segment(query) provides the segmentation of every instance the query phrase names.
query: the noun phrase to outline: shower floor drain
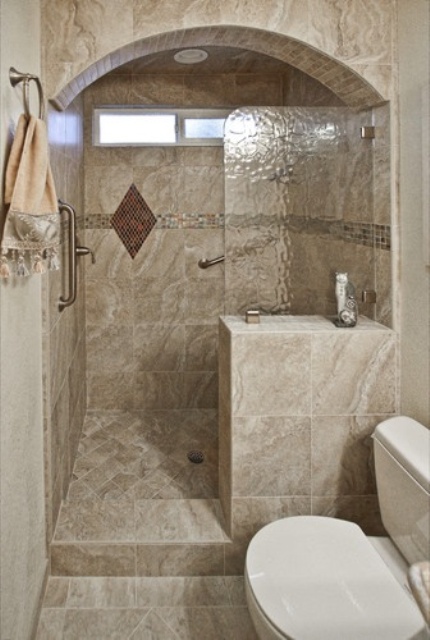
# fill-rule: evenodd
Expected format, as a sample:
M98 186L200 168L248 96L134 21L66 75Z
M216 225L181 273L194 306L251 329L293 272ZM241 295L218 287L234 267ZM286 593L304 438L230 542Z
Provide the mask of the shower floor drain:
M204 460L204 456L202 451L196 450L191 450L187 455L188 458L190 462L198 464L203 462Z

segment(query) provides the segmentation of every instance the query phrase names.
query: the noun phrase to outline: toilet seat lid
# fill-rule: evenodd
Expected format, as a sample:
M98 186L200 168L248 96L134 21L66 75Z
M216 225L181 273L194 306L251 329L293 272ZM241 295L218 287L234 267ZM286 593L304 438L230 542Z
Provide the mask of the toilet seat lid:
M412 637L424 628L424 622L415 603L393 576L360 528L353 523L337 519L318 516L297 516L276 521L266 526L256 534L249 545L246 561L246 573L249 585L261 611L282 634L298 640L318 640L378 638L378 640L401 640Z

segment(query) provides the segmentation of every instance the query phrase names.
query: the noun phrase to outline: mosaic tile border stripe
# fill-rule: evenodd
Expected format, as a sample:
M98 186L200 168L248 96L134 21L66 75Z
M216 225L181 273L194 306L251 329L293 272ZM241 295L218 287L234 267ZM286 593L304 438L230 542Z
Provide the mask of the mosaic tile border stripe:
M286 220L289 230L316 235L329 235L337 239L352 243L389 251L391 250L391 226L371 223L332 221L305 218L298 216L289 216ZM162 214L157 217L156 229L194 229L225 228L225 214ZM85 229L111 229L110 221L112 216L107 214L93 214L85 216Z
M157 221L154 229L176 229L189 228L193 229L224 228L224 223L225 217L223 213L220 214L163 214L156 216ZM111 221L112 215L108 214L90 214L85 216L85 229L107 229L111 228Z
M329 235L337 239L352 243L384 250L391 251L391 226L371 223L335 221L330 221L318 219L308 219L297 216L289 216L287 220L288 227L293 231L305 233L313 235Z

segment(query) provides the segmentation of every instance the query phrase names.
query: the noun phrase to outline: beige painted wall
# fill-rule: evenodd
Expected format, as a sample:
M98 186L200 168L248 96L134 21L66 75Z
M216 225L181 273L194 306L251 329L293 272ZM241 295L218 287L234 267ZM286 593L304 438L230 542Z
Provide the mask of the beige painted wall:
M423 167L422 146L424 116L422 110L422 90L426 84L428 91L430 72L430 4L428 0L399 0L399 63L400 131L400 212L401 246L400 278L401 284L401 411L430 426L430 265L425 265L423 247L423 215L429 216L428 206L423 213ZM427 157L427 184L429 180L429 162Z
M35 276L17 281L0 282L1 376L0 434L1 438L0 477L1 515L1 590L0 637L4 640L27 640L31 635L35 620L46 567L43 460L41 300L41 279ZM20 70L35 73L40 73L40 17L38 0L1 0L1 13L0 34L1 38L0 131L0 165L3 178L5 160L12 132L22 108L19 90L10 87L7 70L13 65Z

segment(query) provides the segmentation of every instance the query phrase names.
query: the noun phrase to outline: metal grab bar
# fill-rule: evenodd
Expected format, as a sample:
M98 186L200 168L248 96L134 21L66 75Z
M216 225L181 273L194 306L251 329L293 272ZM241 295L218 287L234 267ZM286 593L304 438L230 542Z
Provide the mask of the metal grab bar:
M64 212L68 214L68 267L68 296L65 298L61 295L58 306L60 312L62 311L67 307L73 304L76 299L77 280L76 263L76 212L72 206L60 200L59 201L59 208L60 214Z
M224 261L225 260L225 256L223 255L216 258L212 259L203 258L198 261L198 265L201 269L205 269L216 264Z
M87 247L83 246L77 246L76 227L76 213L74 208L70 205L63 201L59 200L59 208L60 214L64 212L68 213L68 233L69 237L68 256L68 298L60 297L58 308L62 312L66 307L70 306L75 302L77 293L77 280L76 257L90 254L93 265L95 262L95 256L93 251Z

